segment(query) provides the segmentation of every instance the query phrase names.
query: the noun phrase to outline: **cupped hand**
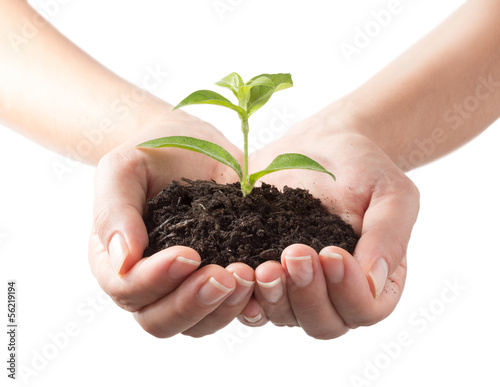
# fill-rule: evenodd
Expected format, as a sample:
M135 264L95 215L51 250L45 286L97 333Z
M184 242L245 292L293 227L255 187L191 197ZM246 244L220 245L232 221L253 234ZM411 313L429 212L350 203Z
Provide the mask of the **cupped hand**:
M318 253L306 245L291 245L282 252L281 262L265 262L255 270L257 285L252 298L243 312L243 316L255 315L263 317L251 322L240 316L240 320L247 325L263 325L268 319L277 325L301 326L307 334L320 339L328 339L340 336L350 328L377 323L388 316L395 308L402 294L406 276L406 252L411 232L419 211L419 192L407 176L370 140L362 135L341 130L332 130L323 120L312 118L301 123L282 138L252 155L250 163L251 170L259 170L268 165L274 157L281 153L302 153L317 161L336 176L336 182L328 175L312 171L290 170L270 174L262 180L280 187L285 186L307 188L313 196L321 199L324 206L330 211L336 213L353 227L360 238L353 255L338 247L328 246Z
M191 136L214 142L226 148L238 159L242 158L241 151L233 145L214 127L181 111L167 114L156 126L141 130L136 138L131 139L102 158L96 170L95 185L94 219L89 244L89 260L92 271L104 291L109 294L118 305L134 314L135 318L146 331L157 337L168 337L181 333L197 337L212 333L223 327L240 314L250 298L254 288L254 271L247 265L236 263L225 268L215 265L208 265L197 271L200 262L200 255L190 248L179 246L168 248L145 259L141 259L148 242L148 236L142 217L147 199L152 197L170 182L182 178L212 180L222 183L237 181L237 176L231 169L203 155L185 150L172 148L152 149L136 148L137 144L150 139L173 135Z

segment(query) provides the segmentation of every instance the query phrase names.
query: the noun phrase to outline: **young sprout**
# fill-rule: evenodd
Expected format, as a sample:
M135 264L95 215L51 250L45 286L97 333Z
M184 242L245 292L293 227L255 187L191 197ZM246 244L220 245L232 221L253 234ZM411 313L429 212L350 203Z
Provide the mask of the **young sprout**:
M159 138L141 143L137 147L159 148L164 147L176 147L202 153L232 168L237 174L240 180L241 190L244 196L248 195L252 190L257 180L270 173L287 169L304 169L327 173L335 180L335 176L315 161L304 155L295 153L288 153L277 156L266 169L248 175L248 149L249 117L264 105L275 92L294 86L290 74L261 74L244 83L241 77L236 73L232 73L218 81L216 85L230 89L238 101L238 105L233 104L230 100L215 92L208 90L200 90L191 94L179 103L173 110L189 105L200 104L211 104L226 107L237 112L241 122L241 128L244 138L244 149L243 169L239 163L230 153L220 146L211 142L187 136L174 136Z

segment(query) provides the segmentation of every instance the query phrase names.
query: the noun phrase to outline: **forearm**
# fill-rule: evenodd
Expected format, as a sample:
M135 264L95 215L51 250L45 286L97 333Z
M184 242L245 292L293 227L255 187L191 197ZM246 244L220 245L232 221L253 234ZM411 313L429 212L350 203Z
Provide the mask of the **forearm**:
M122 79L101 65L63 36L47 22L42 19L24 0L0 0L0 122L49 148L87 163L96 163L101 156L131 136L133 132L150 125L170 109L169 105ZM26 33L26 20L37 29Z
M428 35L358 89L320 112L319 116L329 120L340 119L352 124L354 130L372 139L405 171L431 161L457 148L477 135L495 121L500 115L500 3L496 0L470 0Z

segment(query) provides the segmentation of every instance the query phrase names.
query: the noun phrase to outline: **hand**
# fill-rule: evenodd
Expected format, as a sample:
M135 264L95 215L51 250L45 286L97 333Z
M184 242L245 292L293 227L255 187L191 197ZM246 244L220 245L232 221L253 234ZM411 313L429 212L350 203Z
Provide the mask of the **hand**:
M373 324L387 317L394 309L400 298L406 278L406 251L412 228L416 220L419 207L419 196L417 188L395 164L369 139L358 134L331 130L322 121L313 118L301 123L282 139L255 153L250 163L251 168L257 170L266 167L276 155L282 153L293 152L302 153L317 161L337 177L336 183L328 175L309 171L295 170L276 172L262 179L281 188L285 185L308 189L313 196L321 199L324 206L339 215L352 226L360 238L353 255L335 246L325 247L320 253L305 245L292 245L284 250L281 259L282 263L268 262L262 264L255 270L257 283L254 296L243 312L243 316L249 317L261 315L261 320L241 319L243 323L254 326L264 324L268 319L277 325L300 326L311 336L322 339L334 338L343 334L350 328Z
M93 272L103 290L110 295L119 306L133 313L140 325L148 332L158 337L169 337L181 332L196 337L215 332L233 320L242 310L253 293L254 270L243 263L230 264L226 269L215 265L208 265L196 271L200 263L200 255L188 247L176 246L163 250L146 259L141 259L148 242L148 236L142 217L146 199L154 196L171 181L184 177L192 179L213 179L222 183L237 181L237 176L231 169L203 155L186 150L170 148L156 149L137 149L136 145L146 140L165 136L182 134L208 140L223 146L241 160L241 151L227 141L223 135L210 125L183 112L177 111L170 114L155 126L140 132L138 137L120 146L102 158L97 168L95 179L94 221L89 244L89 261Z

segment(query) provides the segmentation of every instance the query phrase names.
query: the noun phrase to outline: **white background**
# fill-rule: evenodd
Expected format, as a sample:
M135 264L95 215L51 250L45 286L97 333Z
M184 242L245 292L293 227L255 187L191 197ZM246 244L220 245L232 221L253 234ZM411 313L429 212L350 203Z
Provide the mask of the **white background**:
M72 163L6 129L0 126L0 280L5 295L7 279L18 280L19 320L18 352L22 366L35 370L25 383L19 380L11 385L54 386L122 385L229 386L281 385L352 386L353 375L365 378L371 364L378 364L366 386L489 385L497 379L498 349L500 345L498 295L499 252L497 246L500 189L498 185L500 130L498 122L474 141L446 158L410 173L421 192L421 210L408 252L409 274L403 298L392 316L375 326L357 329L336 340L321 342L308 337L297 328L278 328L271 325L249 331L236 322L211 337L196 339L180 336L166 340L156 339L141 330L130 315L103 298L87 264L87 238L91 220L93 168ZM292 113L296 122L358 86L440 22L463 2L448 0L401 1L401 10L349 64L339 48L341 41L352 43L358 27L363 28L373 17L371 12L386 9L389 1L292 1L288 0L220 1L120 1L72 0L51 8L50 21L63 33L105 65L129 81L140 85L149 67L159 66L169 74L154 93L174 104L194 89L214 88L213 83L234 70L246 78L265 72L291 72L296 86L272 99L267 109L256 115L252 128L257 136L273 118L272 108ZM189 110L219 127L234 141L239 142L236 118L218 108ZM384 350L405 333L408 345L389 358ZM441 295L451 281L462 287L453 301L442 302ZM77 335L55 347L50 337L60 337L69 324ZM0 360L7 355L4 333L1 350ZM216 4L229 4L227 12L215 9ZM6 369L2 366L0 385L5 385ZM421 308L431 308L426 318ZM31 1L38 6L52 2Z

